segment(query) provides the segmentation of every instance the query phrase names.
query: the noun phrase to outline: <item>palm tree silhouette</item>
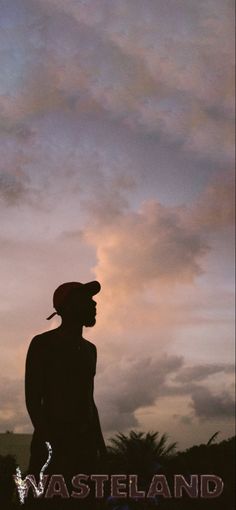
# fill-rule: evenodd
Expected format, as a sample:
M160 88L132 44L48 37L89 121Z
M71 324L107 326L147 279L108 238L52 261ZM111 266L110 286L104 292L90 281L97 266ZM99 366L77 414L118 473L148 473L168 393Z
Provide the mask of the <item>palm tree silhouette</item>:
M164 461L173 454L176 448L176 443L172 443L168 444L168 437L166 433L160 436L159 432L138 432L131 430L128 435L121 433L116 434L110 441L111 445L108 448L108 453L110 461L110 465L115 468L125 473L135 473L145 478L149 478L154 473L158 472Z
M146 491L150 484L152 478L155 473L162 471L166 461L172 457L176 448L176 443L168 443L168 438L167 434L160 435L160 432L147 432L147 433L131 430L128 434L118 433L110 439L110 446L108 446L108 460L111 473L130 474L136 474L138 477L138 489ZM117 510L149 509L160 503L157 501L150 502L140 501L135 501L128 498L127 502L115 500L110 502L111 506L107 507Z

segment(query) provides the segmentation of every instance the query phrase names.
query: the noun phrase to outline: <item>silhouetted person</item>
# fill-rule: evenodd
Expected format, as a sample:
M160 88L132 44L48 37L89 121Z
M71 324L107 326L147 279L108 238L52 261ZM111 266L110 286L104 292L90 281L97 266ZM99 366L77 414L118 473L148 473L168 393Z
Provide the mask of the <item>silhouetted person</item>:
M106 449L100 425L98 413L93 397L94 379L96 368L97 352L94 344L84 339L82 335L83 326L90 327L94 326L96 322L96 303L92 297L100 291L100 284L95 281L85 284L74 282L64 283L58 287L54 293L53 302L56 311L48 319L52 318L56 314L60 315L62 319L61 325L55 329L36 336L32 339L27 355L25 381L26 404L34 429L31 450L29 472L38 476L41 469L47 458L47 453L45 441L49 441L52 446L52 460L46 473L57 474L63 474L67 480L79 473L87 473L96 472L96 458L106 454Z

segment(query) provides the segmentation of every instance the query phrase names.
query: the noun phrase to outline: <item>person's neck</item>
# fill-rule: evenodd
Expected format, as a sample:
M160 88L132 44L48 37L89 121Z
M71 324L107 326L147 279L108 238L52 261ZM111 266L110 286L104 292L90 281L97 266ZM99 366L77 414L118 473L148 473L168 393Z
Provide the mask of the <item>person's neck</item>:
M75 321L74 322L70 320L63 319L60 327L62 331L65 331L73 336L78 338L82 338L83 329L83 325L82 324Z

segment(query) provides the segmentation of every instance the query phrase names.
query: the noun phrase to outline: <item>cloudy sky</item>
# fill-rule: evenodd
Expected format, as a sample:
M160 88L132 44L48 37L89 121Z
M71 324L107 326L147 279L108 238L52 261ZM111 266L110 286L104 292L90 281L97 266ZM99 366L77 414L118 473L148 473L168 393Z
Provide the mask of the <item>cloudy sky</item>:
M216 431L221 431L221 440L234 434L233 378L234 374L233 291L233 0L45 0L0 0L0 49L1 68L0 91L0 212L1 218L0 249L1 258L0 319L1 329L0 430L12 429L17 432L32 431L24 403L24 366L27 349L32 336L60 324L57 318L49 323L44 320L52 311L52 293L59 284L66 281L99 279L103 291L97 296L98 318L96 327L85 334L98 348L96 397L106 438L116 431L136 429L166 432L183 447L207 440Z

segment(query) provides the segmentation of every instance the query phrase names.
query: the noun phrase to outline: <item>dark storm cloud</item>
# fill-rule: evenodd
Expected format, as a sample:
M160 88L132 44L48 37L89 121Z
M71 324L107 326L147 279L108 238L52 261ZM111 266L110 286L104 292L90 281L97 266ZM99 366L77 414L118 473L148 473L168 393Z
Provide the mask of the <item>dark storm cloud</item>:
M185 397L186 401L193 411L190 415L175 415L182 423L189 424L195 419L213 420L216 418L220 420L233 417L233 399L229 392L213 394L207 385L201 386L195 383L213 374L221 372L232 373L232 365L212 365L191 367L191 371L195 376L195 380L189 381L186 375L190 372L189 367L185 367L183 357L167 356L159 359L144 358L137 361L125 360L103 371L102 380L98 384L99 388L98 395L105 430L109 430L127 428L140 425L135 413L138 409L156 405L160 410L164 400L167 406L169 397L177 403L179 398ZM114 385L114 371L118 377L119 383ZM109 391L112 386L113 392ZM177 386L174 381L179 382Z
M99 389L98 400L101 399L103 422L106 430L127 428L139 424L135 416L135 411L141 407L152 405L161 394L163 386L170 374L177 371L182 365L183 361L181 357L169 356L163 358L155 360L148 357L136 361L128 360L123 360L117 365L112 365L112 367L103 373L103 381ZM118 377L119 384L113 384L114 371ZM112 384L113 391L110 390Z
M227 420L235 417L235 405L234 400L229 393L225 392L215 395L210 390L205 387L197 387L191 395L192 399L192 405L195 415L201 419L206 420L219 419L223 420Z

